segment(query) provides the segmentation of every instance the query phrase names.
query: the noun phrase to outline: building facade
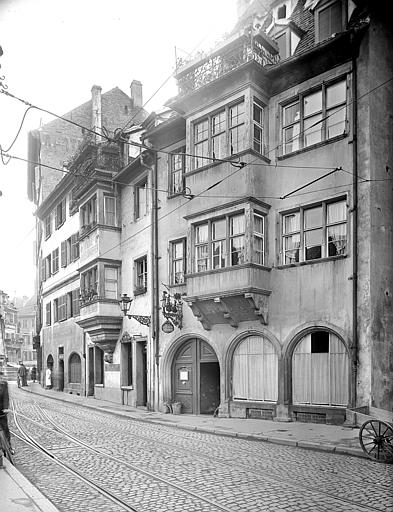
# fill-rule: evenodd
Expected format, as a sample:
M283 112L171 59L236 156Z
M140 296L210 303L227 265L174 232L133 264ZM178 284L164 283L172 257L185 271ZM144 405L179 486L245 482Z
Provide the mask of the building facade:
M19 334L18 319L18 311L14 303L4 291L0 290L0 306L2 347L0 353L0 357L3 352L3 363L9 363L18 364L22 357L22 346L23 344Z
M392 64L389 58L393 37L380 11L365 1L335 0L238 1L239 19L232 32L210 52L188 61L177 61L178 95L167 102L165 111L142 118L109 144L84 143L69 162L70 173L37 210L41 221L69 194L64 207L74 219L72 228L40 254L48 269L63 251L60 244L78 231L79 253L69 278L44 284L42 295L43 309L52 312L54 303L63 313L40 333L46 360L60 361L56 329L69 328L65 362L80 365L78 392L124 404L165 410L176 401L184 413L342 424L356 409L390 419L393 405L392 338L392 249L393 195L389 183L392 166ZM80 293L79 314L68 317L69 306ZM121 314L118 302L123 295Z

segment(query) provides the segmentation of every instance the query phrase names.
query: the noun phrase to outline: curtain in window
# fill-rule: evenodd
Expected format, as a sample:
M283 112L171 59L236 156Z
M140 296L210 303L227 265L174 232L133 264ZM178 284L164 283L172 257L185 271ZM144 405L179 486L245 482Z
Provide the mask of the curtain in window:
M237 399L261 401L276 401L278 393L278 358L275 350L270 341L262 337L253 336L245 339L238 346L235 351L233 358L233 398Z
M298 404L333 405L347 405L348 401L348 357L344 345L338 337L330 333L329 336L329 348L324 351L320 351L312 350L311 341L311 333L304 337L298 344L293 354L292 365L292 377L293 403Z

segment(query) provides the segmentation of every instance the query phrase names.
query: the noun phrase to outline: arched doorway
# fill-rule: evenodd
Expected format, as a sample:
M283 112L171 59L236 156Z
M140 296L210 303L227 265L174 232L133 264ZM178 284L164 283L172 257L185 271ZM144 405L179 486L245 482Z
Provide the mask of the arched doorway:
M316 330L309 333L299 340L293 352L292 361L292 396L293 404L336 406L347 406L349 399L349 359L345 345L337 335L327 330Z
M58 385L58 389L59 391L63 391L64 389L64 361L63 359L59 359L59 366Z
M177 352L174 359L172 369L172 379L173 399L182 403L182 411L186 413L201 414L213 414L215 410L220 404L220 369L216 354L210 345L206 342L197 338L192 338L184 343Z
M54 364L54 360L52 355L48 355L47 360L47 368L51 369L53 372Z

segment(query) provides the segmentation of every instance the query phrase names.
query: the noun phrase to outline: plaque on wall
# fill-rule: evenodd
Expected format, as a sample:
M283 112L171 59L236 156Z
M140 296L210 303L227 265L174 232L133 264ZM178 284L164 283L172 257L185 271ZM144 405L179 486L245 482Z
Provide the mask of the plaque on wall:
M179 373L179 380L186 381L190 380L189 379L188 372L187 370L180 370Z

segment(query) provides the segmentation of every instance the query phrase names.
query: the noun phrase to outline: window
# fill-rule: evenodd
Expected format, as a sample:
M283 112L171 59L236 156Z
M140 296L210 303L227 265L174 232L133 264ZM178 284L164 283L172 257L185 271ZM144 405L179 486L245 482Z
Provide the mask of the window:
M81 226L85 231L89 229L96 224L97 220L97 203L96 196L91 197L81 208Z
M287 154L332 138L345 133L346 123L346 79L328 85L324 85L317 90L305 95L300 95L298 99L283 107L283 154Z
M82 274L81 275L81 296L83 300L87 301L91 300L98 295L98 278L97 267L95 266L90 269Z
M62 243L61 241L61 267L66 267L68 263L67 254L67 241L63 241Z
M265 229L264 227L265 221L264 217L258 214L254 214L253 217L253 262L261 265L265 265L265 248L264 233Z
M346 406L348 402L348 356L344 345L340 339L332 333L320 330L309 334L300 340L293 353L292 364L293 403L298 404L329 405L337 405Z
M116 202L115 197L109 196L104 196L104 223L109 226L116 226Z
M243 212L242 214L227 216L201 224L195 226L194 235L195 259L195 272L201 272L212 269L217 269L225 267L244 263L245 259L245 248L244 244L245 226L245 216Z
M72 316L74 317L79 316L80 312L80 304L79 299L80 301L80 289L78 288L71 292L72 294Z
M53 304L53 321L54 323L58 321L58 299L54 299Z
M67 295L63 295L58 298L57 307L58 310L57 319L59 322L67 319Z
M169 184L169 194L172 195L178 194L183 192L185 188L184 178L185 168L185 149L184 147L169 155L169 165L170 169Z
M281 6L280 6L277 11L277 19L285 19L286 17L286 6L285 4Z
M104 276L105 290L104 294L106 298L114 299L118 299L118 269L113 267L107 267L107 265L104 269Z
M80 253L79 250L79 231L71 236L71 260L74 261L79 258Z
M185 275L186 263L185 254L186 238L181 240L170 243L170 258L171 264L170 281L172 285L183 284L185 281Z
M245 139L245 119L244 100L234 105L228 106L222 110L210 115L205 119L199 121L194 124L193 136L194 150L195 155L194 164L195 169L208 164L210 159L221 159L244 150L246 146Z
M264 152L264 147L263 126L263 116L264 112L262 106L257 99L254 98L253 107L253 149L262 155Z
M317 29L317 33L318 41L322 41L328 38L332 35L340 32L344 29L343 10L342 1L338 0L325 7L320 9L321 10L316 11L318 31Z
M59 229L60 226L65 222L66 216L66 200L65 198L56 206L55 213L55 229Z
M135 273L136 271L135 288L134 293L136 291L140 293L146 292L147 286L147 256L139 259L135 261Z
M268 401L275 402L278 397L278 359L276 351L270 341L262 337L256 336L250 336L241 342L237 347L233 356L233 367L232 378L233 386L232 390L233 398L237 400Z
M331 202L325 202L309 207L305 207L282 216L282 230L283 236L282 247L283 259L282 263L285 265L295 263L301 261L306 261L346 254L347 242L347 211L346 200Z
M81 383L81 359L79 355L75 353L72 353L69 359L69 382L72 383Z
M138 219L146 215L148 210L148 200L147 177L142 180L142 181L135 185L135 219Z
M49 303L46 303L46 325L51 325L51 302L47 302Z
M59 269L59 250L57 247L52 253L52 274L55 274Z
M49 238L51 236L52 230L51 218L51 214L49 214L44 220L44 227L45 239Z
M45 259L45 278L48 279L51 275L51 254L49 254Z

